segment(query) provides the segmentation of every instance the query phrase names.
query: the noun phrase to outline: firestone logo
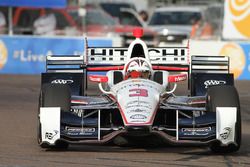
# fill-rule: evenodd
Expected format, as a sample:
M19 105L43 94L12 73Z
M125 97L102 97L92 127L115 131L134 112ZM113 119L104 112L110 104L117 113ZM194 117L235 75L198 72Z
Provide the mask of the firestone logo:
M7 63L8 55L8 51L4 43L2 43L4 42L0 40L0 69L2 69L5 65Z

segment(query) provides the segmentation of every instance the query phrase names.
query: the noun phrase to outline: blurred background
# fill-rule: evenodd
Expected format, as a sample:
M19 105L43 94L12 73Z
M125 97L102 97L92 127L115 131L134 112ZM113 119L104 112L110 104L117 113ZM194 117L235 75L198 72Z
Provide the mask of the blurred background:
M229 56L231 72L235 73L235 79L250 79L250 0L151 0L85 0L15 0L11 1L7 0L0 0L0 73L15 74L39 74L45 71L45 56L49 54L76 54L84 54L85 46L85 37L88 37L88 46L103 47L127 47L134 38L131 31L136 27L144 27L144 32L143 39L149 47L180 46L190 46L190 55L200 55Z

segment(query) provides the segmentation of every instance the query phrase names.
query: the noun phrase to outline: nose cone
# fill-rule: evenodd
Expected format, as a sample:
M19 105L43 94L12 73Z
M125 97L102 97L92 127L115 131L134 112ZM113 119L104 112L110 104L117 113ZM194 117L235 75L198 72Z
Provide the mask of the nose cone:
M135 28L133 31L133 36L137 38L139 38L143 36L143 29L138 27L139 28Z
M126 80L122 82L119 83L111 88L111 92L112 90L117 96L117 100L119 103L119 107L122 117L123 121L126 126L137 126L152 125L153 123L156 112L156 110L158 106L160 93L165 89L162 87L157 88L158 84L152 81L144 79L143 81L141 80L136 79L132 79L130 80Z

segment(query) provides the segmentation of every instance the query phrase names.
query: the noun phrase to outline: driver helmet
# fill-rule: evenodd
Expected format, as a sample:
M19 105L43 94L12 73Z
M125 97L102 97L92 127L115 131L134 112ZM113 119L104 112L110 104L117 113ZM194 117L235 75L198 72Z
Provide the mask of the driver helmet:
M130 63L126 73L126 77L129 78L140 78L149 79L151 76L151 69L149 65L146 61L140 60L135 60Z

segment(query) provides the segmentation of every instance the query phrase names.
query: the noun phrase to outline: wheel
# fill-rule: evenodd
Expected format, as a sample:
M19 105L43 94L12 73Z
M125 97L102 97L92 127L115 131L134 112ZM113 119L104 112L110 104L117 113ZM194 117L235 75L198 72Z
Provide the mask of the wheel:
M57 142L55 146L51 146L47 144L42 144L41 141L42 141L41 136L41 132L40 113L40 107L61 107L61 112L69 112L70 110L70 102L71 94L70 89L68 85L54 84L45 84L42 88L39 98L38 117L37 140L40 147L45 148L54 148L65 149L68 147L68 143L66 143L61 141Z
M215 86L208 89L207 94L207 111L214 112L216 112L216 107L237 107L237 118L235 128L235 137L237 145L237 146L233 144L229 144L228 146L220 146L220 143L215 143L210 146L210 148L213 152L220 153L228 153L235 152L240 149L241 141L241 122L240 105L238 92L234 86L222 85L220 86Z

